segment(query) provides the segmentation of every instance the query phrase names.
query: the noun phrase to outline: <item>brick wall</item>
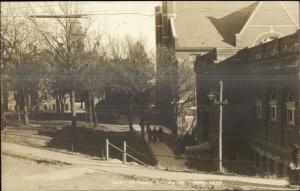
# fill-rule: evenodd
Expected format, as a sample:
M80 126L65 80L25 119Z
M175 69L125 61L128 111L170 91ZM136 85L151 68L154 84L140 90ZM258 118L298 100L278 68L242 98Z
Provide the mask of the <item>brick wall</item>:
M245 160L250 159L250 154L251 146L261 149L266 155L268 161L275 158L279 158L279 161L286 167L291 158L291 153L294 148L294 144L299 144L299 117L299 108L298 93L299 81L298 77L299 69L299 32L252 48L243 49L227 59L217 64L213 64L213 62L203 62L200 56L197 58L195 66L197 85L198 128L201 136L211 142L216 144L216 138L218 134L218 118L218 109L206 98L210 88L216 86L218 80L223 80L224 84L224 91L223 96L228 99L229 104L223 107L223 121L224 157L233 157L236 152L243 153ZM294 119L294 124L289 124L287 110L287 98L292 93L295 104ZM276 120L272 120L271 113L272 93L276 102ZM257 117L257 97L261 98L261 118Z

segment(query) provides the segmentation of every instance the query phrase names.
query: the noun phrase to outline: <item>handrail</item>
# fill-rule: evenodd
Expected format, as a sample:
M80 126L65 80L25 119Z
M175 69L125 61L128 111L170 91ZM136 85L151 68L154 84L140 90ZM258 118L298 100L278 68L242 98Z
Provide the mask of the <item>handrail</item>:
M134 160L146 166L149 166L147 164L143 162L129 154L130 153L125 152L126 156L128 156ZM112 142L108 142L108 144L112 146L114 148L123 153L124 153L124 151L111 143Z
M125 154L138 162L140 162L142 164L146 166L149 166L147 164L139 160L131 155L127 153Z
M116 146L109 142L109 144L115 148L116 149L123 153L123 150L122 150Z

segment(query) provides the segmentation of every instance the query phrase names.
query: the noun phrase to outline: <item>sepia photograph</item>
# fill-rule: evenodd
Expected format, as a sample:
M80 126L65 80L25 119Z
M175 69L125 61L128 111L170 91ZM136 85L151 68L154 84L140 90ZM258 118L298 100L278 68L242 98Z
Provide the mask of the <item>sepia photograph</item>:
M123 190L209 190L232 191L255 190L279 190L300 191L300 34L299 25L300 5L299 1L0 1L1 47L1 191L78 191Z

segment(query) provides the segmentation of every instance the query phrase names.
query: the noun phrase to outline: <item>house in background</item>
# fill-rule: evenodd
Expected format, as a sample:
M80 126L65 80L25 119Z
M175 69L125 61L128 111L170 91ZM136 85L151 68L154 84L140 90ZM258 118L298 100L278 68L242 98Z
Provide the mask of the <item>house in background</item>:
M217 63L233 55L238 51L246 47L251 47L261 43L292 34L299 28L299 2L283 1L262 2L258 1L191 1L162 1L162 7L156 7L156 47L167 47L175 50L175 55L179 63L186 63L193 67L197 55L203 55L215 49L217 54ZM192 101L185 109L183 116L179 117L178 122L190 130L189 124L195 124L196 118L194 107L197 101ZM178 102L184 102L185 99L195 95L195 90L192 90L180 98ZM157 90L157 100L161 99L167 90L163 87ZM164 110L161 115L171 117ZM191 81L195 82L195 76L191 76ZM157 72L159 72L159 66L157 66Z

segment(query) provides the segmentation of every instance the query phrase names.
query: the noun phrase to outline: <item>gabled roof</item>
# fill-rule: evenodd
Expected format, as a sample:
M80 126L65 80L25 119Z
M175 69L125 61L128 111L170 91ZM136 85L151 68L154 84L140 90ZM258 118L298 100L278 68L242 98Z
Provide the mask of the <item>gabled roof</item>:
M294 26L295 28L299 28L299 3L297 8L295 6L293 10L289 5L290 2L272 1L270 2L259 2L255 9L243 27L239 34L243 33L246 28L252 26L256 27L257 26L264 26L266 25L271 26L269 25L276 26Z
M235 35L241 33L246 26L251 24L258 23L265 21L270 24L282 23L293 24L299 25L299 6L298 2L276 2L238 1L187 1L189 2L181 1L176 1L176 17L174 17L174 21L175 25L174 30L176 34L178 47L216 47L219 49L228 49L235 48ZM263 4L259 10L259 4Z
M235 34L239 33L259 3L255 2L243 8L233 12L225 16L220 18L208 17L208 18L212 23L221 35L226 43L230 44L234 46L235 46Z

